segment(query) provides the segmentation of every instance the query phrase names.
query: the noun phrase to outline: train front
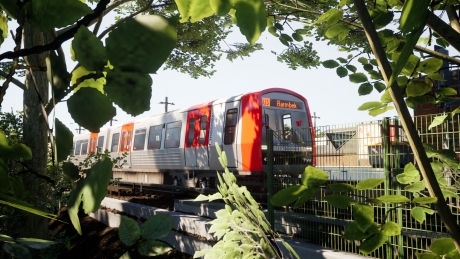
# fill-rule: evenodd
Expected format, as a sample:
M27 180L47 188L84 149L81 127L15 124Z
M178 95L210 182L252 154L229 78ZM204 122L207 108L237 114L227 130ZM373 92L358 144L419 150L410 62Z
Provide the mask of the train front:
M263 171L267 172L268 160L268 150L272 147L273 155L273 169L276 175L283 172L301 172L309 165L315 165L314 146L314 131L307 101L304 97L296 93L285 90L282 92L269 92L261 95L262 111L262 159ZM272 137L271 141L266 138L271 131Z

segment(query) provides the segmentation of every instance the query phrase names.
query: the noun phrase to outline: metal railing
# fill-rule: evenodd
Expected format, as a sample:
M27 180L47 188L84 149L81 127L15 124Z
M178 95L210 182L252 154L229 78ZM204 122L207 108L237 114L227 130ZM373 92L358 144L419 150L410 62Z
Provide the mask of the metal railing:
M376 197L386 194L398 194L412 197L412 193L406 192L403 185L396 181L396 175L402 172L404 165L410 162L414 163L414 156L410 147L406 144L407 138L397 118L378 121L332 126L316 127L316 138L315 142L316 150L316 166L329 174L329 183L348 183L354 185L358 182L370 178L385 178L384 183L377 188L367 191L355 191L356 202L366 202L364 197ZM325 183L320 193L296 210L292 206L280 207L269 206L269 219L276 230L289 237L296 238L325 247L358 254L360 242L347 240L342 237L345 227L353 220L352 213L352 208L340 209L330 206L322 197L332 193ZM402 228L401 235L392 237L380 248L372 253L369 257L382 258L416 258L414 253L427 251L432 241L441 237L449 237L438 214L428 215L426 221L421 224L413 219L410 215L410 206L399 208L389 205L374 205L375 222L381 223L386 220L396 221ZM459 116L455 116L448 122L433 128L427 129L436 115L414 117L414 121L419 131L422 142L431 144L437 149L450 149L460 154L460 133ZM267 172L268 178L268 198L282 189L300 182L299 176L303 170L276 167L269 163ZM275 143L269 139L274 137L272 132L267 131L267 161L275 161L283 159L283 152L274 152L277 148ZM457 200L451 198L447 201L452 207L453 214L460 220Z

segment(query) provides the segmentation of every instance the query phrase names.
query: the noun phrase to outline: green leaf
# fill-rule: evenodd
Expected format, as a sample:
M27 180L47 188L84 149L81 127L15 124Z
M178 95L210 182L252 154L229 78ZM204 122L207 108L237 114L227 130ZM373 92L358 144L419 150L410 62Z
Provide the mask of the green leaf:
M411 209L411 216L420 223L423 223L426 219L426 215L424 209L421 207L415 207Z
M14 240L15 239L7 235L1 234L0 235L0 241L11 241L13 242Z
M442 115L438 116L435 116L432 122L429 126L428 129L431 130L431 128L435 127L442 124L448 119L449 119L449 115Z
M1 158L0 160L0 192L5 192L9 191L10 186L10 182L8 174L8 168L4 161ZM6 169L4 169L4 166L6 166Z
M356 189L359 190L366 190L374 188L378 186L385 181L385 178L370 178L360 182L356 185Z
M73 180L76 180L80 178L79 171L78 167L74 164L71 162L64 162L62 166L64 174L68 177Z
M18 12L19 8L17 4L16 0L0 0L0 4L3 10L10 16L15 19L17 19L18 15Z
M414 165L410 162L411 163L406 164L404 168L404 174L411 176L419 176L420 174L419 172Z
M359 59L358 57L358 62L359 62L364 65L367 64L368 64L368 59L364 57L360 57Z
M341 23L337 23L327 29L325 35L327 38L331 38L330 39L340 35L341 33L345 33L348 34L349 29L347 28L349 27Z
M60 120L56 118L55 120L56 138L57 159L58 161L56 162L60 162L64 160L69 156L72 149L73 143L73 134Z
M335 19L336 21L336 22L342 18L336 19L341 16L340 14L344 15L343 14L343 11L333 8L335 9L331 9L324 13L317 19L315 23L320 23L326 21L327 21L332 18L332 19ZM331 17L336 17L336 18L334 18Z
M360 96L367 95L371 93L373 89L373 87L370 83L366 82L368 83L364 83L359 86L358 91L358 92Z
M112 163L110 158L102 158L91 167L87 173L85 178L80 179L77 183L75 188L72 191L69 198L67 207L71 221L77 231L81 236L81 229L78 217L78 214L81 202L83 202L83 211L87 214L94 212L100 207L100 204L107 194L107 187L112 176Z
M116 115L116 110L109 98L94 88L85 87L73 94L67 101L68 110L75 122L92 132L99 132L100 128Z
M298 33L292 33L292 38L295 40L299 42L303 41L303 37Z
M339 60L340 63L344 63L343 64L348 62L348 60L344 58L340 57L338 57L337 60Z
M14 159L21 159L28 160L32 159L32 153L30 148L25 145L21 143L14 144L10 146L9 147L9 142L8 140L2 131L0 131L0 158L5 159L11 158Z
M268 32L274 36L277 37L279 37L279 34L277 32L275 27L268 27Z
M223 16L229 13L229 12L232 7L231 1L229 0L210 0L209 3L211 7L216 14L220 16Z
M393 236L400 235L401 233L401 226L400 226L396 223L391 221L386 223L382 226L382 234L386 235L387 236Z
M423 191L426 187L426 186L424 181L419 181L407 186L404 188L406 191L413 192L418 192Z
M372 206L366 204L356 203L353 207L353 213L354 221L358 226L359 229L364 232L374 223L374 210Z
M31 254L29 249L24 245L16 243L4 243L3 246L3 248L11 257L16 258L27 259L31 258Z
M329 27L333 26L335 24L340 21L343 17L343 11L338 9L331 9L330 15L328 19L327 18L327 22L326 26Z
M307 166L304 171L301 177L302 184L308 187L319 185L324 183L327 182L328 178L328 174L324 171L317 168L311 166Z
M163 17L156 15L141 15L134 18L129 18L110 33L106 41L106 48L110 62L115 68L127 71L135 72L143 74L154 73L162 66L176 45L177 39L177 33L171 21ZM125 40L127 39L137 39L135 40Z
M337 66L336 72L339 77L342 78L348 75L348 71L345 67L339 66L338 68Z
M444 256L445 259L460 259L460 253L455 249Z
M421 96L431 91L432 86L425 82L425 81L416 80L412 80L407 84L406 93L408 97L414 96L413 97L417 96Z
M445 96L452 96L457 94L458 93L454 88L448 87L444 87L446 88L442 88L436 91L437 93L441 95L441 94Z
M150 217L147 220L143 225L141 230L141 234L144 239L160 239L165 237L172 231L173 227L173 222L172 217L168 214L158 214Z
M327 68L335 68L341 65L336 61L334 60L327 60L322 62L321 62L324 67Z
M169 245L165 243L160 241L150 240L144 240L138 244L138 251L140 255L147 256L156 256L164 254L172 250L173 248L169 246Z
M363 73L353 73L355 74L350 74L349 77L350 82L355 83L362 83L368 81L367 76Z
M139 227L137 222L133 219L123 215L121 218L121 222L119 228L119 232L118 230L119 237L123 244L127 246L131 246L134 245L141 235L141 231Z
M442 259L442 257L438 255L431 253L421 253L417 252L416 254L416 258L419 259Z
M276 23L274 24L275 28L276 28L281 31L285 30L284 29L283 25L279 24L281 23Z
M328 186L331 190L341 192L341 193L352 192L356 189L355 188L353 185L345 183L335 183L333 184L329 184Z
M410 202L409 198L405 197L407 196L399 195L384 195L379 197L376 199L380 200L385 203L403 203Z
M417 197L419 198L415 198L414 197L413 202L421 204L428 204L433 203L437 201L437 197Z
M382 233L377 233L364 241L359 247L360 254L361 253L366 255L371 253L380 247L388 240L388 236Z
M382 104L383 103L379 102L373 101L375 102L367 102L361 105L358 109L358 110L363 111L375 108L378 108L382 106Z
M287 42L291 42L294 40L290 37L292 36L286 35L288 34L281 33L280 38L286 40Z
M92 10L85 4L80 1L74 0L61 0L57 1L53 0L42 0L38 1L31 1L26 7L27 9L26 14L28 23L37 29L43 32L48 32L55 28L61 28L72 24L79 20L83 16L92 13Z
M302 193L308 189L306 186L302 185L294 185L282 190L277 193L270 199L271 203L275 206L284 206L288 205L296 200L304 194Z
M10 185L11 191L16 199L21 200L25 197L25 192L24 185L21 178L17 177L10 177Z
M51 84L53 88L55 97L59 97L65 94L65 90L69 87L70 83L70 75L67 70L65 61L63 58L56 55L55 51L50 51L49 57L46 58L47 70L47 79Z
M427 75L427 79L428 78L438 81L446 81L442 75L440 74L438 73L440 72L435 72L437 73L429 73L431 74Z
M455 189L445 188L441 187L441 190L443 194L444 198L452 197L455 198L460 198L457 193L457 190Z
M395 108L392 106L384 106L384 107L373 109L370 110L369 113L370 116L374 116L374 117L384 113L387 111L392 110Z
M386 89L386 85L381 82L374 82L374 88L380 93Z
M84 26L80 26L77 32L74 36L74 40L72 42L72 47L75 53L75 57L78 62L89 71L102 70L105 65L107 65L107 60L108 60L106 51L100 39L99 39Z
M55 243L57 242L47 240L32 238L17 238L16 241L17 242L25 245L30 248L37 249L44 249L51 246L58 243Z
M430 246L430 248L431 252L432 252L439 255L443 255L447 254L456 249L455 245L452 239L450 238L437 238Z
M119 259L131 259L131 257L129 251L128 251L124 253Z
M107 73L107 82L104 88L109 98L127 113L133 116L136 116L150 110L150 103L152 88L152 78L147 74L141 74L133 72L127 72L116 69Z
M355 203L355 201L352 197L341 195L331 194L333 195L328 195L323 198L328 202L329 205L336 207L340 209L345 209Z
M175 0L177 7L182 18L179 22L184 23L189 20L193 23L201 20L214 14L215 12L211 7L209 0Z
M409 175L405 173L403 173L396 176L397 181L402 184L411 184L411 183L420 181L420 175L412 176Z
M344 238L348 240L360 240L365 239L366 235L364 233L358 226L358 223L357 225L354 221L350 223L345 229L343 237Z
M246 38L250 44L254 45L266 27L266 21L267 13L264 2L263 0L235 0L234 4L234 8L236 11L235 16L237 20L237 24L242 34L246 36Z
M372 10L371 9L370 14L372 19L374 23L374 25L377 30L383 28L391 22L393 21L393 17L394 17L393 11L389 11L385 9L380 8L376 8Z
M355 66L351 65L346 65L345 67L350 71L354 73L358 70L357 69Z
M303 192L299 198L296 202L294 206L294 208L298 208L299 207L311 199L320 189L317 187L313 187L303 191Z
M418 68L419 71L424 73L429 74L436 73L441 68L443 64L443 60L438 58L429 58L419 63Z

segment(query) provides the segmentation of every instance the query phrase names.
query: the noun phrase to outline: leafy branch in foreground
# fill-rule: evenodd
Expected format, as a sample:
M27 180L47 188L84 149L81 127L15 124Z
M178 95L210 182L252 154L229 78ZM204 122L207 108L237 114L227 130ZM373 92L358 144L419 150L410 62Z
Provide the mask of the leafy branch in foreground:
M292 247L282 239L280 235L271 229L268 221L264 214L259 208L258 204L244 186L240 187L236 184L236 178L227 168L228 163L225 151L221 151L219 146L216 142L216 148L219 156L219 160L224 169L224 173L217 173L219 180L218 188L219 192L211 195L199 195L194 201L211 201L221 199L225 202L225 208L216 212L216 219L210 222L211 226L209 230L219 241L210 249L205 249L195 252L194 258L204 256L204 259L219 258L283 258L279 249L274 239L280 240L286 248L297 258L299 257Z

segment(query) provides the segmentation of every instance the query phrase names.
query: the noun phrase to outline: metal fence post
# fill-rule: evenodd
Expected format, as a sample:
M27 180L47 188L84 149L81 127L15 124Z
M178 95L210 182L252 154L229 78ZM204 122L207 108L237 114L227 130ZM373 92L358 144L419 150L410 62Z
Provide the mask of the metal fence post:
M400 167L401 163L401 159L399 147L400 147L400 137L399 130L401 126L398 117L394 117L395 139L395 144L396 150L395 155L395 167L399 169L393 171L395 172L391 175L394 180L394 184L393 189L395 189L397 195L402 195L401 189L401 185L396 179L396 172L401 171ZM404 249L403 238L402 233L400 235L393 237L396 239L396 243L399 249L397 249L399 258L404 258ZM402 208L397 208L396 211L396 223L402 228L402 224L403 220L402 215ZM404 156L409 156L408 150Z
M275 229L274 224L274 207L271 203L270 200L273 195L274 195L273 176L273 130L269 129L267 129L266 139L267 147L267 202L268 216L268 220L271 226L272 230L274 230Z
M391 187L391 155L392 151L390 139L390 121L388 117L384 117L382 121L382 148L384 175L385 179L384 184L384 195L390 195L389 191ZM389 237L389 244L385 245L386 258L393 258L393 255L391 243L391 237ZM389 210L389 205L385 202L384 209L384 215L381 215L383 219ZM382 222L383 225L386 222ZM388 217L385 219L388 220Z

